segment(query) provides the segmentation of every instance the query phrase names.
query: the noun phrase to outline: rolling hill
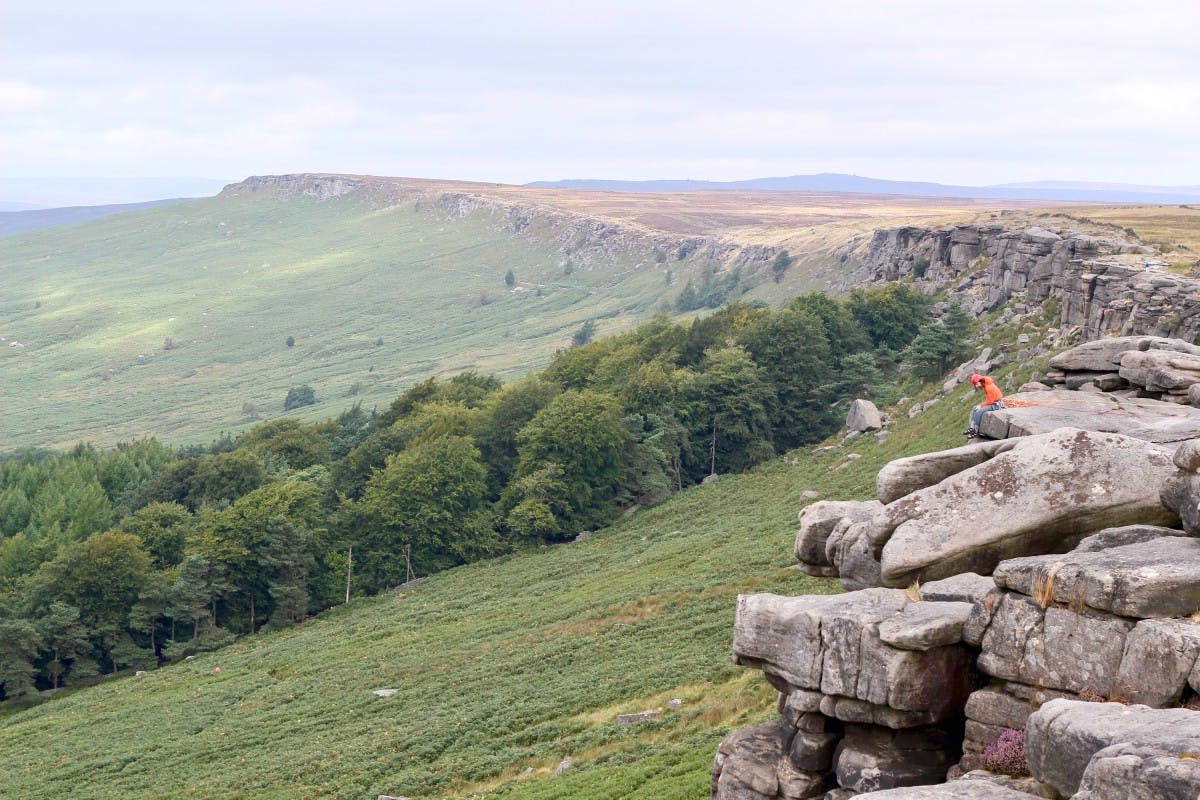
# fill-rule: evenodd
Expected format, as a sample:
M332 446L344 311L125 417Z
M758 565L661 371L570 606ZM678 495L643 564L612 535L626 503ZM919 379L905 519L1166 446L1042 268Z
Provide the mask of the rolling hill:
M589 319L604 336L669 309L688 280L740 268L745 297L773 302L825 285L838 266L831 249L887 220L945 220L980 214L977 207L829 196L729 195L701 204L679 195L606 194L351 176L280 176L233 184L219 195L0 239L0 272L6 284L0 307L0 440L5 448L66 446L82 439L104 444L151 434L174 444L202 441L280 414L289 388L311 384L318 403L304 410L307 419L331 416L359 401L367 408L387 404L404 388L431 375L475 369L511 377L541 367ZM798 261L777 284L768 266L780 248L789 248Z

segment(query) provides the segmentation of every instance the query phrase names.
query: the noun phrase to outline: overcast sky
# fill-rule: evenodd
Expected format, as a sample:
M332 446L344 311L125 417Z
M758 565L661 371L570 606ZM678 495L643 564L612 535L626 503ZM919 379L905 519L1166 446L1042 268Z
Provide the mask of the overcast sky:
M0 178L74 176L192 176L236 180L252 174L322 171L515 182L581 177L730 179L827 172L972 185L1035 180L1071 180L1173 185L1200 185L1200 4L1197 0L948 2L621 0L600 3L329 0L209 0L193 3L0 0Z

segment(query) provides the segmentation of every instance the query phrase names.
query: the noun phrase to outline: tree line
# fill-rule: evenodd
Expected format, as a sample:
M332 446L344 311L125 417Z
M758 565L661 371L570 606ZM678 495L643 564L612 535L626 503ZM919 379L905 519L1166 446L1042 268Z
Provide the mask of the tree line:
M0 461L0 700L75 683L100 673L153 666L226 644L239 634L291 625L347 596L376 593L408 579L533 544L560 542L611 521L622 509L657 502L715 472L739 472L786 450L825 438L839 426L842 401L861 396L892 403L905 364L932 378L962 353L968 320L960 308L932 322L927 297L896 284L854 292L841 301L810 293L777 310L736 302L704 318L675 323L664 315L629 332L562 350L545 370L509 384L474 372L414 385L378 414L357 407L314 425L288 418L266 422L235 438L225 436L208 446L174 450L153 439L120 445L109 451L81 445L66 453L23 452Z

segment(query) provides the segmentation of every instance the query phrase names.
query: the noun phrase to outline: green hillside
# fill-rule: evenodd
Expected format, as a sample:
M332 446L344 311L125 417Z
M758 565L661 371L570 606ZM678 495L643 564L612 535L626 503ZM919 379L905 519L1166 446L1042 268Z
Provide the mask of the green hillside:
M511 376L542 367L586 320L597 320L597 336L624 329L671 303L687 276L708 263L698 256L667 263L650 236L628 236L607 244L563 214L523 213L414 193L389 198L362 191L327 200L280 191L229 191L211 198L0 239L0 270L6 286L0 305L0 450L26 446L61 446L81 439L103 444L150 434L176 444L211 440L221 430L237 430L280 414L289 387L307 384L315 388L317 404L307 409L307 419L327 418L355 402L383 406L404 388L429 375L471 369Z
M693 798L706 796L713 750L725 731L773 715L773 693L758 674L731 666L729 656L734 596L745 591L813 592L836 591L835 583L807 578L788 568L800 492L813 488L826 498L869 497L878 466L900 455L956 444L971 397L962 390L912 420L903 415L884 444L866 436L825 453L777 459L747 474L689 490L577 543L535 550L450 570L402 591L335 609L294 629L245 638L232 647L153 672L69 692L0 720L1 796L27 798L373 798L382 792L416 797L595 798ZM618 728L615 714L663 708L661 720ZM567 757L575 762L560 778L550 774ZM396 688L394 697L375 697L378 688ZM685 701L679 710L666 707L675 696Z

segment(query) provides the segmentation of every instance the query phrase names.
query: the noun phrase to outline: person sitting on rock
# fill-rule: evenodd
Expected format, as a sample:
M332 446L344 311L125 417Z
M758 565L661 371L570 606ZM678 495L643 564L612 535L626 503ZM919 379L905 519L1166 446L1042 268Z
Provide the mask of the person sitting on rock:
M991 377L973 373L970 378L973 387L984 390L985 400L973 408L970 417L970 427L964 434L971 438L980 437L979 428L982 418L985 413L1005 407L1002 392Z

